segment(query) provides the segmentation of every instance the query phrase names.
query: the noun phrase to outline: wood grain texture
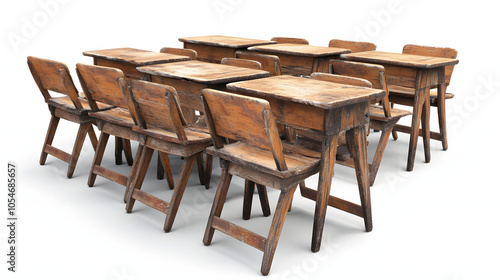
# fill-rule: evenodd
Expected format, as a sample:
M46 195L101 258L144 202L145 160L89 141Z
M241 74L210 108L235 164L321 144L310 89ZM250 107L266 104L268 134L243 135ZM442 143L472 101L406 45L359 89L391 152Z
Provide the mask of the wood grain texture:
M212 35L210 36L205 36L187 37L179 38L179 41L185 43L189 43L203 45L218 46L232 48L246 48L251 46L271 44L277 44L274 42L267 40L253 39L236 37L219 35Z
M347 40L331 39L328 46L331 47L341 48L348 49L353 53L359 52L372 51L376 50L376 45L373 43L367 42L349 41Z
M284 54L305 56L312 57L330 56L350 53L350 50L341 48L334 48L319 46L314 46L302 44L296 44L284 43L286 44L281 44L258 46L248 48L249 50L254 51L262 52L272 54Z
M119 62L123 62L135 65L136 67L141 66L153 64L181 61L189 60L190 58L184 55L179 55L167 53L161 53L150 51L138 49L130 48L115 48L113 49L97 50L91 51L87 51L83 52L83 55L98 58Z
M370 51L366 52L362 52L350 54L346 54L341 57L347 60L352 60L377 64L388 64L400 66L404 66L418 68L434 68L438 67L458 64L459 61L456 59L452 59L436 57L426 56L407 54L403 54L386 52L376 51Z

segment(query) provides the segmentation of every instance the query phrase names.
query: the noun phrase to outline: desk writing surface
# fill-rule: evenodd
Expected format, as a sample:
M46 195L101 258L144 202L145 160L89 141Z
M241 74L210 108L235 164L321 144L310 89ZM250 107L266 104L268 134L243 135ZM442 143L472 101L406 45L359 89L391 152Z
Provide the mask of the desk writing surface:
M186 56L162 53L150 51L131 48L116 48L112 49L108 49L91 51L87 51L83 52L83 55L98 58L105 59L113 61L129 63L139 66L147 65L151 64L172 62L189 60L190 58Z

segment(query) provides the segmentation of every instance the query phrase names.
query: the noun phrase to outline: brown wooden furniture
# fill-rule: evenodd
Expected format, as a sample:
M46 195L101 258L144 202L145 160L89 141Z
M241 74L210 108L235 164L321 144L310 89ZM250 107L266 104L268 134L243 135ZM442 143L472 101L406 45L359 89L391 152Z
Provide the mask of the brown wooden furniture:
M287 43L296 44L302 44L309 45L309 44L308 40L300 38L286 37L275 37L271 38L271 41L274 41L278 43L279 44Z
M234 57L236 51L240 50L244 50L252 46L272 44L276 44L276 42L265 40L243 38L218 35L212 35L210 36L203 36L179 38L179 41L184 43L184 48L195 50L198 54L198 59L202 61L216 63L220 63L221 59L225 57Z
M196 60L197 58L197 53L195 50L178 48L166 47L165 47L160 50L160 53L166 53L190 57L191 60Z
M264 252L261 268L261 272L264 276L269 273L273 257L289 206L298 183L319 171L319 158L309 157L295 153L288 152L279 138L277 126L269 105L266 100L243 96L215 90L203 89L204 110L214 145L214 147L207 148L207 152L221 159L222 173L209 217L203 241L205 245L210 245L216 229ZM241 177L249 181L275 188L281 191L271 227L267 238L257 234L221 218L221 214L229 187L233 175ZM226 145L225 138L238 140Z
M301 44L290 44L282 44L268 45L251 47L248 49L259 53L277 55L280 59L281 66L283 74L298 75L305 75L307 76L314 72L321 72L328 73L328 61L332 59L338 59L341 54L349 53L349 49L324 47Z
M140 79L142 74L136 70L136 67L147 65L180 61L191 60L188 56L165 53L161 53L138 49L130 48L116 48L112 49L108 49L83 52L83 55L93 57L94 65L104 66L116 68L121 70L127 78ZM128 164L131 166L133 161L130 148L130 142L116 138L115 139L115 160L116 164L122 164L122 149L125 153L126 159Z
M388 87L399 86L413 88L415 93L413 103L412 121L408 156L407 169L409 171L413 170L416 150L419 133L420 122L422 119L422 134L424 141L425 161L430 163L430 147L429 143L430 137L429 121L430 103L430 87L438 87L438 94L444 98L446 83L445 67L457 64L459 60L445 58L415 55L373 51L345 54L343 58L349 60L384 65Z
M372 43L368 42L364 42L352 41L345 40L331 39L328 46L331 47L342 48L349 49L352 53L368 51L375 51L376 49L376 45Z
M51 116L39 163L44 166L48 154L60 159L69 164L67 174L68 179L72 177L87 133L95 150L98 141L92 126L94 122L88 115L90 108L88 102L80 96L75 86L69 70L65 64L50 60L28 56L27 61L29 68L34 79L48 106ZM79 128L71 154L65 152L51 145L52 144L60 118L79 124ZM60 97L53 97L49 91L55 92L64 95ZM107 107L103 104L100 104L102 109Z
M221 64L224 65L234 66L252 69L256 69L260 70L261 69L261 65L258 61L243 59L236 58L232 58L226 57L228 58L224 58L221 60Z
M188 126L182 116L179 102L175 89L169 86L142 81L131 80L129 88L122 88L131 114L138 124L132 129L143 135L140 140L139 156L140 160L137 166L137 173L133 175L131 183L127 189L125 200L127 201L126 210L129 214L132 210L135 202L137 200L167 215L164 224L164 231L169 232L172 226L193 166L195 161L202 154L206 147L212 145L210 136L204 128L193 126ZM180 171L170 203L142 190L141 187L149 165L154 150L158 150L163 155L170 154L180 156L185 158ZM167 161L166 165L170 166Z
M450 99L454 97L454 95L445 91L449 85L454 67L454 65L444 66L445 70L445 84L441 94L437 91L432 90L429 94L430 102L430 106L437 107L439 127L440 128L439 133L431 131L430 134L430 138L441 141L442 143L443 150L447 150L448 146L447 140L446 125L445 99ZM449 48L429 47L409 44L404 46L403 50L403 54L422 55L432 57L440 57L454 59L456 58L458 53L455 49ZM415 94L414 88L394 85L395 86L389 86L389 97L392 103L402 104L403 105L412 106ZM394 138L397 139L397 131L408 133L411 133L411 128L403 125L396 125L393 131ZM418 133L421 134L422 130Z
M238 51L234 54L236 58L252 60L257 61L261 64L261 69L269 72L271 77L272 76L280 75L282 74L280 61L278 56L272 55L267 55L261 54L254 52L242 51Z
M324 135L320 153L308 155L321 157L317 191L301 187L302 196L316 201L311 250L314 252L319 251L327 206L331 206L364 218L366 231L371 231L372 227L368 170L366 155L366 133L364 127L368 122L369 100L383 97L384 91L375 89L356 87L284 75L261 79L228 84L227 88L235 92L268 100L277 122L292 127L310 131L316 133L320 132ZM361 201L361 206L329 195L330 190L337 146L338 134L346 129L348 142L353 155Z
M93 187L97 175L127 187L137 165L137 159L133 164L129 175L120 174L101 165L107 143L110 135L126 140L140 141L140 134L132 130L135 125L134 121L130 115L127 104L121 92L121 87L124 87L127 82L124 74L121 70L114 68L82 64L78 62L77 67L77 73L85 95L91 109L89 116L95 119L96 124L101 132L92 164L88 180L88 187ZM99 102L113 106L113 109L104 110L100 110L98 106Z
M370 185L373 185L390 135L393 128L402 117L412 114L409 111L391 108L389 104L388 91L384 67L379 65L346 61L342 60L332 60L330 63L330 73L366 79L371 83L373 88L382 89L386 93L381 102L383 106L371 104L370 109L370 128L381 131L380 139L371 164L370 165ZM338 161L342 164L353 167L352 161Z

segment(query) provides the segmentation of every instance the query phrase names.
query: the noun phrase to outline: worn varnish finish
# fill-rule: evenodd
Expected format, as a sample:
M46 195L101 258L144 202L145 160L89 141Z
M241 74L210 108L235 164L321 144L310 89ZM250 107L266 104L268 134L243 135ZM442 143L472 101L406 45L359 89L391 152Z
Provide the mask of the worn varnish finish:
M213 90L203 89L204 110L214 146L207 149L208 153L218 156L221 160L222 174L209 218L203 241L205 245L210 245L215 231L218 230L258 249L264 252L261 268L261 273L266 276L269 272L274 254L279 238L293 195L298 183L319 171L319 158L313 158L295 153L287 153L283 148L278 132L277 126L269 103L265 100ZM221 214L231 179L234 175L244 178L249 186L245 188L245 192L253 191L253 182L263 186L273 187L281 191L269 233L267 237L261 236L221 218ZM226 145L225 138L238 140Z
M178 55L191 57L189 58L192 60L196 60L197 58L197 53L195 50L178 48L166 47L165 47L160 50L160 53L165 53Z
M230 82L260 78L270 76L267 71L210 63L199 61L187 61L180 62L147 66L136 68L146 75L145 79L153 82L165 84L172 86L177 90L184 115L189 123L196 121L195 111L203 111L200 100L201 90L207 88L220 89L224 89L226 84Z
M287 43L298 44L302 44L309 45L309 44L308 40L302 38L284 37L275 37L271 38L271 41L274 41L278 43L279 44Z
M123 87L122 89L130 111L137 124L133 129L141 134L140 144L141 148L140 160L126 192L125 199L127 203L126 211L130 213L136 200L141 202L166 214L164 226L164 231L169 232L172 226L194 163L203 153L206 147L211 145L211 139L206 129L194 126L188 126L182 116L177 94L173 87L142 81L131 80L129 88ZM143 181L149 165L154 149L160 152L162 160L167 161L169 154L185 157L170 202L165 201L148 193L141 189ZM209 180L212 168L211 164L206 166L202 166L200 180L201 185L209 184L204 179Z
M234 54L236 58L252 60L257 61L261 64L261 69L269 72L271 76L282 75L281 66L280 61L278 56L272 55L267 55L261 54L254 52L242 51L238 51Z
M259 53L277 55L280 59L283 74L300 75L309 75L314 72L321 72L328 73L328 61L331 59L339 58L339 55L349 53L351 50L340 48L334 48L308 45L304 44L294 44L287 43L283 44L269 45L251 47L248 49Z
M221 65L226 65L240 67L252 69L256 69L260 70L261 66L260 62L252 60L243 59L237 58L226 57L221 60Z
M430 105L430 88L435 87L443 89L446 83L445 76L445 67L457 64L459 60L446 58L405 54L392 53L375 51L370 51L343 55L344 59L361 62L365 62L383 65L385 69L386 78L388 86L397 86L414 88L413 109L409 148L407 166L408 171L413 171L417 143L419 134L419 127L421 119L422 121L422 133L424 140L425 161L430 162L430 151L429 140L430 138L428 109ZM444 90L441 95L444 97Z
M34 79L47 104L51 114L51 118L42 150L39 162L43 166L49 154L68 163L67 177L72 178L85 138L88 134L94 149L97 147L97 139L93 128L94 120L88 116L90 107L86 99L80 96L75 86L67 66L62 63L46 59L29 56L27 60L29 68ZM52 145L60 118L79 124L79 127L71 155L57 148ZM53 97L49 91L64 95L61 97ZM98 104L102 109L110 107L104 104Z
M330 47L343 48L348 49L353 53L359 52L372 51L376 50L376 45L372 43L368 42L349 41L347 40L331 39L328 46Z
M179 38L179 41L184 43L184 48L195 50L198 54L198 59L205 62L219 63L225 57L234 57L235 52L239 50L244 50L252 46L272 44L275 44L276 42L266 40L243 38L218 35L212 35L210 36L203 36Z
M441 141L442 143L443 150L447 150L448 146L446 128L445 99L451 99L455 95L445 92L450 82L452 73L455 65L449 65L444 67L445 83L437 86L437 90L433 90L429 92L430 106L437 107L438 111L439 132L430 131L430 138ZM449 48L431 47L408 44L403 47L403 54L419 55L433 57L439 57L455 59L458 53L455 49ZM412 106L415 93L414 87L389 86L391 102L408 106ZM393 134L394 138L397 139L397 131L409 133L411 131L409 127L401 125L396 125Z
M357 150L353 155L358 163L358 185L364 191L360 194L365 202L369 201L368 180L367 174L368 166L366 162L366 152L361 151L365 148L365 141L358 135L365 135L364 127L369 121L369 100L373 99L382 98L385 92L381 90L364 88L290 76L283 75L256 80L233 83L227 85L228 89L241 94L262 98L268 100L275 118L278 123L322 134L320 169L319 174L318 190L306 189L301 195L316 201L316 205L311 250L317 252L320 247L327 205L338 207L345 211L349 209L341 204L328 204L331 198L329 194L337 145L338 135L341 131L354 129L358 130L353 138L353 149ZM359 213L364 213L365 227L367 231L371 231L371 208L368 202L361 206L353 206L360 208ZM305 154L297 149L296 154ZM305 195L306 190L313 195ZM271 182L262 185L270 186Z
M125 186L129 185L131 176L137 166L138 160L134 160L131 172L128 176L113 171L102 166L101 165L102 160L108 140L110 135L127 140L139 141L141 135L132 129L135 125L134 119L130 115L126 101L121 92L121 87L124 87L127 82L125 76L121 70L113 68L89 65L79 63L77 66L77 73L81 84L88 101L91 109L90 116L95 119L97 125L101 132L88 179L88 186L93 186L98 175ZM98 103L108 104L114 108L105 110L100 110Z

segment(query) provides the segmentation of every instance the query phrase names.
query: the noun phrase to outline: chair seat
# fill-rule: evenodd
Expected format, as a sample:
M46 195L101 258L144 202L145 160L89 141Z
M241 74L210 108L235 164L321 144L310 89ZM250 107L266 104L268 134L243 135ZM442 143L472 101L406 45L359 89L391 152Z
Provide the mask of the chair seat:
M280 171L276 168L276 164L271 151L262 149L240 142L234 142L236 143L229 144L220 149L215 149L215 147L211 147L207 148L207 153L221 158L226 160L240 164L252 169L282 178L287 178L314 170L319 171L320 158L314 158L303 155L307 149L306 147L293 147L293 145L288 145L288 149L284 148L285 152L284 156L288 169L285 171ZM317 152L311 150L309 153L317 156Z
M413 88L404 87L400 86L389 86L388 89L389 89L389 93L390 95L394 95L411 98L414 98L415 93L415 89ZM433 103L437 100L437 94L438 96L437 90L431 90L430 93L430 98ZM455 95L451 93L445 93L445 99L452 99Z
M179 144L181 143L178 138L176 133L157 127L149 127L146 129L141 128L137 126L133 126L133 130L139 132L148 136L156 138L170 142ZM188 140L183 142L182 144L187 145L203 143L210 143L212 140L210 134L202 128L192 127L184 127L184 131Z
M86 99L82 97L78 97L81 103L83 108L81 110L77 110L70 97L69 96L65 96L63 97L54 97L46 100L46 103L50 105L68 112L71 112L77 114L82 114L80 113L91 111L90 105ZM103 110L113 108L113 106L112 105L104 104L106 103L97 102L97 104L100 110Z
M382 121L387 122L394 119L398 119L405 116L410 115L412 115L410 111L392 108L391 107L390 113L391 111L391 117L389 118L386 117L384 111L383 107L378 105L371 105L369 109L370 117L371 120Z
M117 107L112 109L96 112L89 112L89 116L111 123L122 126L129 127L131 128L135 126L135 123L131 116L130 112L128 110L121 108Z

